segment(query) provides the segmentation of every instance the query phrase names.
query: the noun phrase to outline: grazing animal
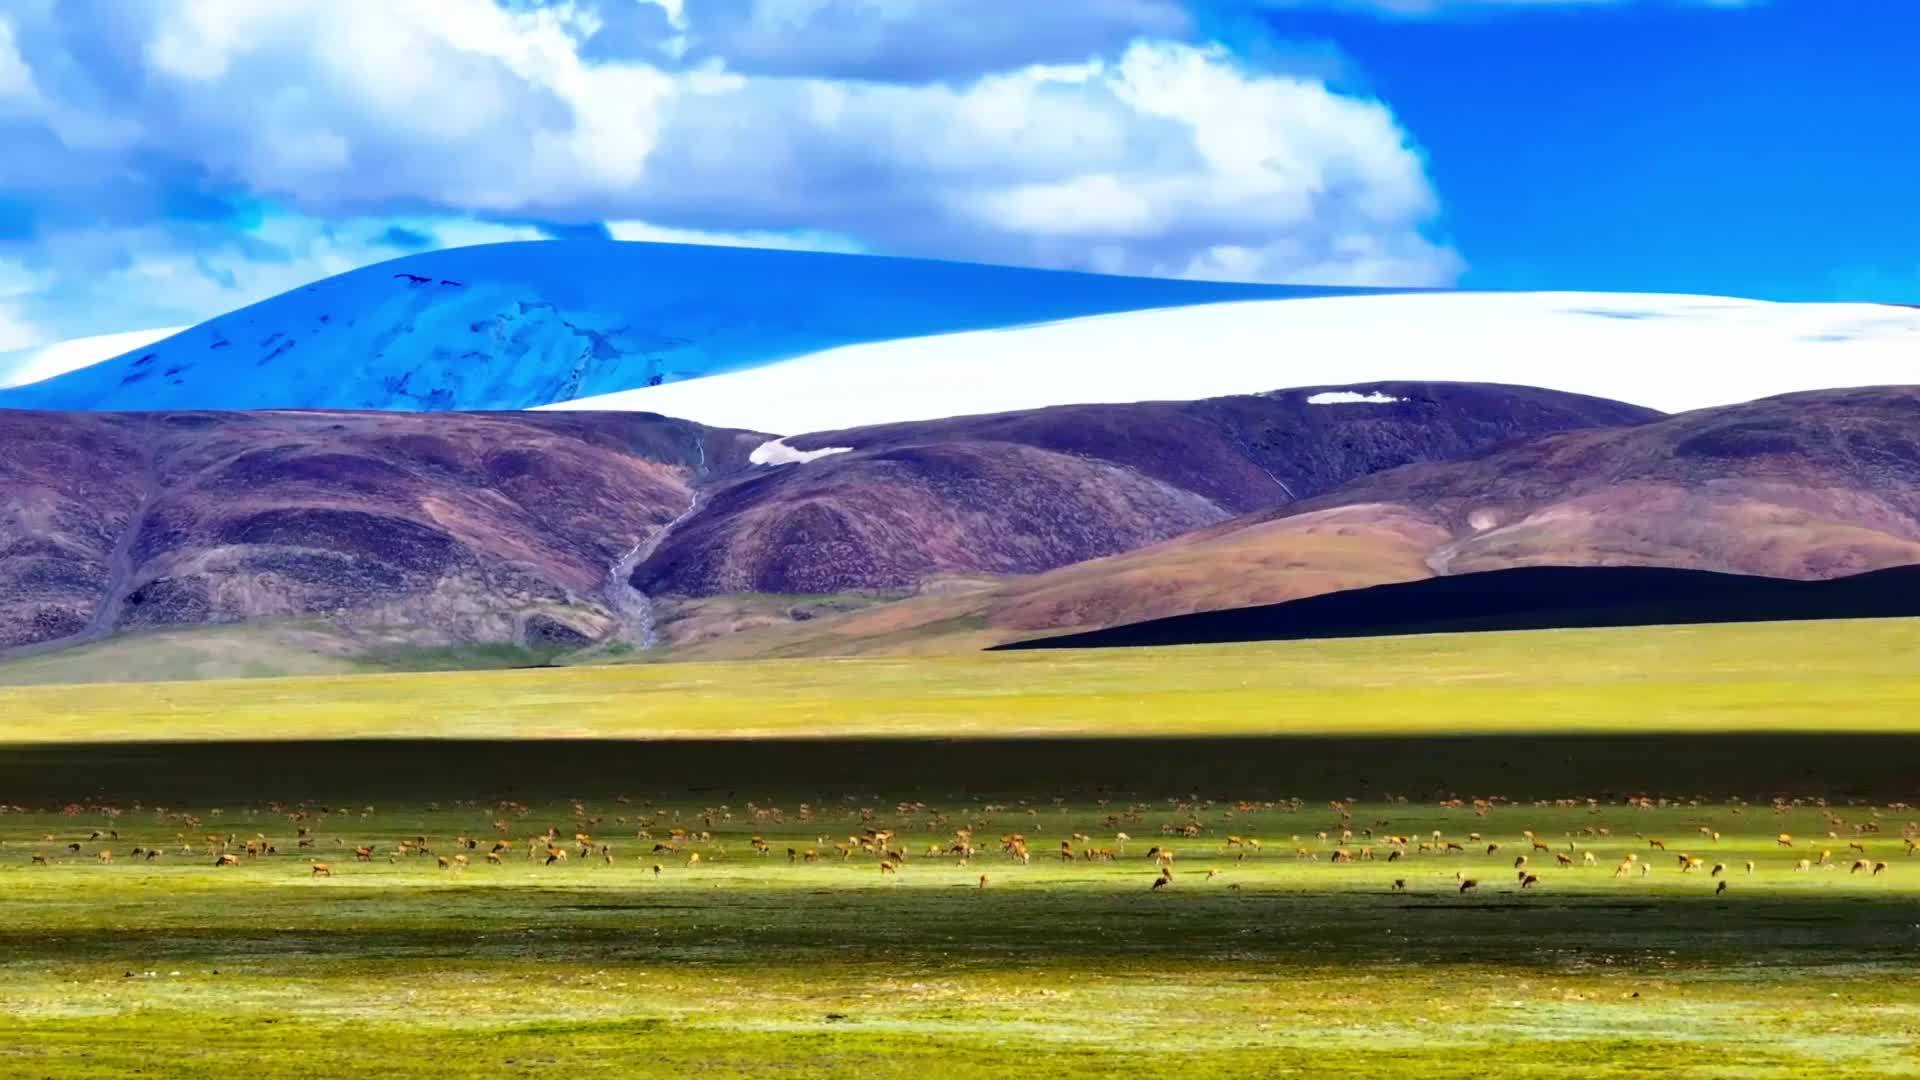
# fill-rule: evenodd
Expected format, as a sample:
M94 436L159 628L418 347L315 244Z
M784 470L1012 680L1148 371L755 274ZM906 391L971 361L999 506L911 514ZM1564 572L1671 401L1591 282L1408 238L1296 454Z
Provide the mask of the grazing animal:
M1755 864L1752 860L1747 860L1745 863L1745 872L1750 875L1754 872Z
M1150 887L1150 891L1159 890L1166 887L1170 884L1171 878L1163 875L1155 878Z
M1556 853L1556 860L1559 865L1570 867L1574 864L1574 860L1570 856L1565 853Z
M498 865L502 864L502 857L499 852L489 852L485 857L487 862L490 864Z
M111 863L114 858L113 853L109 850L102 849L96 856L97 860L103 864Z
M1394 891L1404 891L1406 884L1404 879L1397 878L1393 880L1392 887Z
M982 889L986 888L989 883L989 875L983 872L979 877L977 885L977 888Z
M1863 858L1855 861L1852 865L1849 874L1856 873L1862 870L1871 870L1873 865L1869 860Z
M1665 840L1658 838L1651 838L1649 841L1649 848L1658 848L1664 851L1666 849Z
M1520 880L1520 887L1523 889L1529 888L1538 883L1539 879L1535 874L1527 873L1522 876Z
M374 856L373 848L366 846L360 846L355 849L355 856L357 861L366 862L371 862Z
M31 858L31 865L45 866L50 865L46 855L39 853L34 853Z
M1884 861L1877 861L1873 864L1870 876L1878 876L1880 873L1889 869L1889 865Z
M1517 869L1525 867L1529 860L1529 856L1525 855L1519 855L1514 861L1513 866Z
M1805 872L1810 870L1812 864L1810 859L1801 858L1797 863L1795 868L1797 872Z
M318 877L329 877L333 876L333 871L331 865L324 863L316 862L311 865L311 876Z
M1717 878L1726 872L1727 868L1725 863L1716 863L1711 869L1709 876Z
M238 856L230 853L223 853L218 855L214 865L216 868L227 867L236 867L240 865L240 860Z
M1476 879L1468 878L1462 880L1459 885L1459 893L1464 894L1479 887L1479 883Z
M1776 846L1790 848L1794 846L1794 840L1790 833L1780 833L1776 839Z
M1722 878L1718 883L1715 889L1715 896L1723 894L1728 889L1728 881Z
M651 872L655 878L659 878L664 870L661 864L656 863L651 866Z
M1596 855L1591 851L1583 852L1583 864L1589 866L1594 866L1598 865L1598 861Z

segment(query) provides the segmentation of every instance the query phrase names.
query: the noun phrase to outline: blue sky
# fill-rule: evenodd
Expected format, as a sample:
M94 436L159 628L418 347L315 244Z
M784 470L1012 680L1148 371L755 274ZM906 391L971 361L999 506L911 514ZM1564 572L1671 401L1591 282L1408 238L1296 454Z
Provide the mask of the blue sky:
M1920 35L1920 4L1904 0L918 0L349 0L9 0L0 11L0 352L76 336L192 322L348 268L430 247L562 235L782 245L1177 276L1329 283L1715 292L1783 299L1920 300L1920 72L1904 53Z

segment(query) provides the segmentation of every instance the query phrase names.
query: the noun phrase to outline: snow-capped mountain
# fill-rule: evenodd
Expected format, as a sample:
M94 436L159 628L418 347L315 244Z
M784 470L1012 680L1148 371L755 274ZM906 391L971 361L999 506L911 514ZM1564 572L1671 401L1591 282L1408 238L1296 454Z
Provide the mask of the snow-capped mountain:
M1920 381L1920 309L1870 304L1790 304L1705 296L1635 294L1450 292L1293 299L1188 306L1076 318L1040 325L850 345L751 370L562 403L556 409L643 409L715 425L792 433L1076 403L1182 400L1268 391L1278 387L1394 380L1435 380L1521 384L1614 399L1674 412L1811 389Z
M60 410L331 408L415 411L518 409L743 369L843 346L1167 306L1279 297L1336 295L1356 290L1158 280L872 256L606 241L556 241L477 246L415 255L329 278L213 320L82 370L0 393L0 406Z

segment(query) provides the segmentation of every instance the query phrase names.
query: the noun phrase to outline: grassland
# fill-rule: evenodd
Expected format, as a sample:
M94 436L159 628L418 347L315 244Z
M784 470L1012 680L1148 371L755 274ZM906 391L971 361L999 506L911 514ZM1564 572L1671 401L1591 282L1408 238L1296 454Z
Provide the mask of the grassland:
M0 701L0 1077L205 1076L1110 1076L1878 1077L1920 1074L1920 857L1907 854L1920 796L1913 622L1890 621L1299 643L1259 647L790 664L777 662L6 689ZM889 875L875 852L834 850L872 828L908 857ZM259 837L277 850L219 869L214 855ZM1154 890L1153 845L1175 848L1171 885ZM568 859L529 859L529 841L552 830ZM1000 850L1012 833L1027 837L1030 863ZM1524 853L1539 883L1522 889L1513 860ZM941 855L965 828L979 852Z
M0 688L0 743L91 742L104 740L306 738L649 738L1342 735L1580 732L1909 731L1920 704L1912 657L1920 654L1920 620L1861 620L1827 624L1800 623L1417 637L1151 650L679 664L245 680Z
M1295 808L1181 802L990 804L913 808L839 801L814 807L632 803L357 808L303 818L319 845L214 869L206 833L267 834L292 850L296 810L247 807L136 810L0 817L0 1008L8 1018L0 1076L329 1076L660 1075L1106 1075L1145 1068L1168 1075L1457 1076L1504 1075L1875 1076L1920 1072L1919 861L1902 856L1897 813L1857 808L1832 811L1889 871L1851 874L1842 841L1806 840L1789 852L1772 838L1781 828L1824 838L1828 810L1703 806L1453 809L1411 804ZM1328 862L1342 826L1501 843L1499 853L1426 854L1346 864ZM897 827L910 858L891 876L864 852L843 859L819 839ZM1540 885L1521 891L1511 865L1526 830L1602 863L1565 869L1533 851ZM526 856L527 835L593 830L594 853L549 867ZM1709 867L1689 873L1634 834L1657 835L1730 868L1730 890L1716 898ZM420 834L442 855L464 834L483 839L467 868L438 869L437 855L389 854ZM987 851L967 862L924 854L969 825ZM1057 860L1061 842L1126 850L1112 861ZM1173 885L1156 891L1149 846L1175 846ZM1000 834L1028 835L1038 855L1025 866L997 852ZM675 825L712 833L668 855L651 849ZM1644 853L1650 874L1615 879L1610 868L1625 852ZM1828 844L1840 868L1793 870ZM514 844L498 867L479 858L495 836ZM1243 862L1225 836L1264 839ZM789 863L787 847L825 852L822 861ZM161 846L156 862L129 859L132 846ZM1167 840L1160 831L1192 824L1201 835ZM311 876L313 857L330 861L334 877ZM773 854L754 855L750 836L765 835ZM1483 883L1462 896L1457 874Z

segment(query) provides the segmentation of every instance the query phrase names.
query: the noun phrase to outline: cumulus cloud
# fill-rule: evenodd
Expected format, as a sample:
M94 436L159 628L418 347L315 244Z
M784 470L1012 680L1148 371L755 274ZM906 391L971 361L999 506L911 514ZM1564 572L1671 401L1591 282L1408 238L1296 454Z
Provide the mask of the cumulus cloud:
M171 304L158 321L203 317L262 292L419 247L422 234L443 246L493 220L491 237L605 227L617 237L857 250L1135 273L1359 284L1448 284L1462 270L1459 256L1428 238L1439 209L1418 148L1384 102L1344 94L1309 76L1253 69L1222 47L1192 41L1185 7L1163 0L1028 5L1020 19L987 19L959 0L454 0L396 5L387 0L60 0L24 0L0 30L0 135L10 146L10 185L28 193L36 212L32 241L11 251L78 301L142 283ZM129 312L115 325L66 327L70 333L134 328Z

